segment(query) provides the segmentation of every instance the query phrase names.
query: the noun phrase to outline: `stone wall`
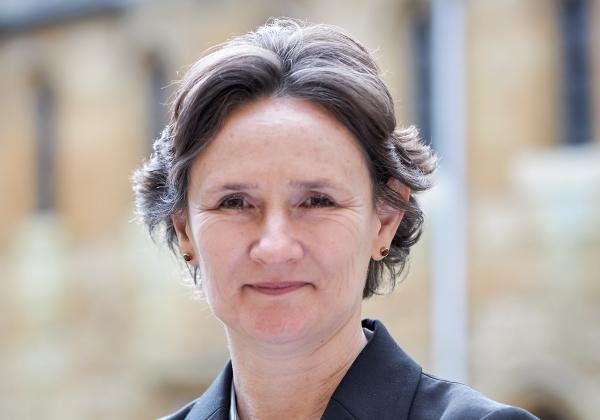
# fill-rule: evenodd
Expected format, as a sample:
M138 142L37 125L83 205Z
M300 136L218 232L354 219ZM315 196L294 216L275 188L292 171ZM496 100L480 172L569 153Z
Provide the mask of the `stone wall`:
M339 25L375 51L395 98L399 121L406 126L417 120L412 100L416 92L410 36L412 12L427 2L379 0L348 7L345 1L315 1L196 2L180 0L168 2L139 2L118 11L38 24L0 34L0 220L0 277L2 281L0 332L0 418L100 418L146 418L165 413L196 396L208 385L228 357L221 326L203 302L195 299L185 283L185 272L165 247L151 243L142 227L132 224L132 199L128 177L150 149L152 120L151 67L156 59L164 64L168 80L175 80L206 48L257 26L271 15L286 15ZM560 145L560 82L557 4L542 0L520 1L480 0L467 3L467 54L466 58L468 151L469 383L495 398L556 414L557 418L593 419L600 410L596 396L600 391L600 282L600 134L587 146L576 148ZM408 276L392 295L373 298L365 304L365 316L382 319L405 349L430 370L430 225L426 225L424 238L414 250ZM42 82L53 90L56 149L54 211L37 211L36 96ZM600 104L599 8L593 1L593 98ZM435 205L436 190L421 199L428 214ZM595 122L600 121L600 107L594 107Z

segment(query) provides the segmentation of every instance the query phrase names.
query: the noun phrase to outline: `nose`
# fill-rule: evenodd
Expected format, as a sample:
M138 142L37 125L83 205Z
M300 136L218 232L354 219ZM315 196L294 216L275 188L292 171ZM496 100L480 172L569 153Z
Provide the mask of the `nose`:
M303 254L303 249L301 244L295 234L295 230L292 222L287 215L281 213L277 214L272 213L264 216L259 227L259 232L258 237L251 247L250 254L251 259L263 265L277 265L294 263L302 258Z

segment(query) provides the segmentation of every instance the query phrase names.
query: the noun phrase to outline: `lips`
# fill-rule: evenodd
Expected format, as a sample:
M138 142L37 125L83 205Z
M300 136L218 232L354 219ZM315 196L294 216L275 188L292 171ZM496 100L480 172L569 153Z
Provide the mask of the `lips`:
M259 293L269 295L280 295L290 293L298 290L310 284L306 282L292 281L277 281L275 282L262 282L256 283L249 285L251 289Z

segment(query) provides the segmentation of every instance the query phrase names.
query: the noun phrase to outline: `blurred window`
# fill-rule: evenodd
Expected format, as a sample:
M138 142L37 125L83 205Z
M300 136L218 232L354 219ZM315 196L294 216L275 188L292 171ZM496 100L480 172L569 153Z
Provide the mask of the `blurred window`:
M417 123L421 136L427 144L431 144L431 14L429 5L420 2L415 4L412 12L411 33L412 60L415 86L414 93L415 96L413 102L415 107Z
M568 420L568 418L564 417L558 413L551 409L544 407L535 407L529 411L540 419L547 420Z
M56 157L55 102L55 96L53 91L47 82L43 81L38 84L36 94L35 115L37 166L37 210L42 211L53 210L55 206L55 171L56 167L55 163Z
M590 2L586 0L561 0L560 7L562 43L563 91L562 95L564 134L564 141L569 144L581 144L591 141L593 128L592 123L590 95L591 91L590 76L590 59L589 16Z
M72 21L92 16L106 15L107 16L114 15L124 10L133 2L128 0L5 0L0 2L0 36L4 33L22 33L43 25Z

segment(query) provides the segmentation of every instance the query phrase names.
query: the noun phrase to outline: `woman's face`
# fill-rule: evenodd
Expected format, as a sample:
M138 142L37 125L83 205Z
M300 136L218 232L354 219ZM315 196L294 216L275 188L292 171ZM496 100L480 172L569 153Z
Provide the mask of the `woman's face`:
M325 340L353 319L360 318L362 295L369 259L380 259L379 249L389 244L402 215L380 216L374 207L369 173L357 141L347 129L320 107L305 101L287 98L256 100L238 109L228 117L223 127L207 148L193 163L189 187L187 212L173 217L182 252L193 254L192 264L199 264L204 293L213 312L227 326L228 333L267 343L286 343L304 339Z

